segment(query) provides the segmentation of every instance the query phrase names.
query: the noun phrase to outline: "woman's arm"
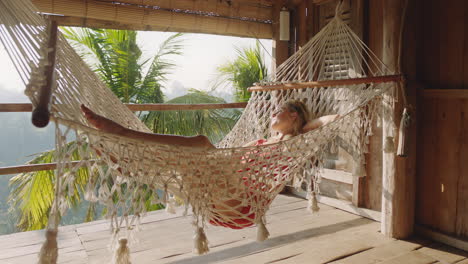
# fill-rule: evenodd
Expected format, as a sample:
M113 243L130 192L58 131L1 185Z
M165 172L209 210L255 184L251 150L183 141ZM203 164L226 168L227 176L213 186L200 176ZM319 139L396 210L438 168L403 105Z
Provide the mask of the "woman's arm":
M173 135L157 134L147 133L129 129L124 127L117 123L111 120L101 116L95 113L84 105L81 105L81 109L83 113L89 122L98 129L102 131L123 136L134 139L138 139L164 144L180 146L184 146L198 148L215 148L211 143L206 136L201 135L190 137L181 136Z
M334 121L335 120L340 116L338 115L326 115L328 116L323 116L309 121L303 128L303 133L305 133L320 127Z

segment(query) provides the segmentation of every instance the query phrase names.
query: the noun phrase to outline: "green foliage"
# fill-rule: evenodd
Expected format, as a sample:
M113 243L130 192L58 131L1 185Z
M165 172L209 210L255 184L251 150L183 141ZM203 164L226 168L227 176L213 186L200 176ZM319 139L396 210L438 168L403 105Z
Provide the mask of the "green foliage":
M120 98L123 103L160 103L164 102L161 87L162 82L166 80L166 76L175 65L166 59L169 55L181 55L182 45L181 34L174 34L162 43L154 58L142 60L142 52L136 43L137 31L99 29L81 29L61 28L65 36L74 46L79 52L81 56L87 59L90 63L92 68L115 94Z
M266 66L260 47L259 41L257 41L255 48L236 48L237 56L234 60L226 63L218 67L218 69L220 80L217 85L218 86L223 84L232 83L234 89L235 101L240 102L245 102L249 100L251 94L246 90L255 83L267 77L268 73L268 69Z
M10 180L10 185L12 189L9 195L9 199L10 207L19 209L20 213L18 228L23 231L41 229L46 226L50 209L54 198L54 192L55 176L54 171L42 171L25 173L17 175ZM76 207L82 200L82 194L86 183L89 177L88 169L82 168L75 173L74 189L66 194L66 199L70 207ZM41 154L28 163L33 164L50 163L54 162L55 151L53 150ZM72 155L72 160L78 160L81 158L75 150ZM68 144L68 148L74 148L74 142Z
M147 125L151 129L156 133L165 134L171 134L188 136L201 135L207 135L211 142L215 143L222 139L232 128L242 113L238 110L228 109L204 109L202 110L170 111L156 111L148 113L142 116L142 119ZM168 104L193 104L216 103L227 103L221 98L211 96L205 92L193 89L188 94L178 97L166 102Z

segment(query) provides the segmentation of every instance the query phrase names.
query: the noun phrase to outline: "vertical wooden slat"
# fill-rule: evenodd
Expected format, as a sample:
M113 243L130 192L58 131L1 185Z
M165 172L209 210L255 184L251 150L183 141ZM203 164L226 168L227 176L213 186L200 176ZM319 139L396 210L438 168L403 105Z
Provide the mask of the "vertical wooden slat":
M307 18L306 22L307 28L307 40L309 40L318 32L316 29L318 25L317 14L317 9L318 9L315 4L311 1L306 1L307 5Z
M439 68L440 83L443 84L443 88L452 89L458 89L462 88L463 82L463 56L460 55L463 54L464 43L463 39L465 23L464 22L465 9L466 1L452 0L448 0L444 1L437 1L442 5L439 10L439 16L430 18L437 21L440 26L440 54L441 52Z
M375 120L372 129L374 135L370 138L369 147L369 153L366 158L366 163L367 175L366 179L367 183L366 188L366 197L364 206L367 208L380 211L381 210L382 176L382 129L380 125L377 125L377 120ZM369 47L380 59L382 56L382 18L382 1L369 1L369 16L367 25L368 27L368 33Z
M431 98L426 98L421 105L422 110L420 111L421 115L420 121L419 123L420 131L423 131L418 139L418 155L417 180L418 184L417 193L417 205L416 220L418 224L422 224L428 226L434 226L433 220L434 210L437 207L431 202L433 201L432 196L437 191L433 188L436 186L433 182L435 172L433 168L425 164L437 165L436 154L436 143L438 136L434 130L436 122L435 118L438 109L437 104L437 99Z
M464 41L463 40L464 45L463 50L463 54L461 54L463 57L463 89L468 89L468 12L466 12L464 16L464 21L463 23L465 24L464 29L464 33L463 37ZM468 4L466 2L465 4L465 9L467 9L468 8Z
M274 72L276 67L285 61L289 57L288 50L288 41L279 41L279 17L281 9L285 4L285 0L278 0L274 2L272 10L273 23L272 27L273 32L272 47L273 51L272 66Z
M307 8L307 0L302 0L297 9L298 11L297 13L299 21L298 26L298 46L300 47L304 46L307 42L308 41L307 32L307 16L306 12Z
M468 166L466 162L464 162L468 160L468 100L464 99L460 101L461 105L461 109L460 118L461 122L460 129L461 139L459 143L460 145L459 159L460 163L459 170L459 175L457 183L458 187L457 194L457 209L455 233L459 236L468 237L468 170Z
M455 230L457 191L457 181L459 174L459 162L465 162L459 160L460 140L460 112L461 112L459 100L439 99L439 111L437 112L436 127L438 138L436 142L437 147L435 152L438 162L434 163L436 173L434 182L436 191L433 195L432 199L436 199L439 201L434 201L437 206L437 212L434 216L437 228L445 232L453 234Z
M439 70L438 65L440 65L441 51L441 46L440 35L441 27L438 20L440 9L443 4L440 0L426 0L422 5L422 0L420 7L424 9L423 15L424 25L423 29L424 39L423 44L422 42L424 52L421 58L423 62L421 65L421 81L429 86L439 86Z
M350 25L353 31L363 40L364 23L363 25L364 0L354 0L349 2L350 14ZM366 207L366 201L368 197L367 186L368 188L369 177L353 177L353 194L352 201L354 206L361 207Z

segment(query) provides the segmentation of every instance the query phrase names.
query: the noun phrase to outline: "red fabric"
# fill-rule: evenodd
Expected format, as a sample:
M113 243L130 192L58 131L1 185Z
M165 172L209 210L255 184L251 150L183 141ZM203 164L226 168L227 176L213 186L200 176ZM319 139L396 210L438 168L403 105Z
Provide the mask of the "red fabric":
M252 206L248 205L240 208L239 215L246 215L246 218L238 217L240 218L235 218L229 219L232 221L227 222L223 222L222 220L214 218L210 219L209 223L216 226L221 226L233 229L242 229L254 225L255 213L250 211ZM244 183L250 190L249 195L253 196L255 195L254 190L264 189L266 184L260 183L255 184L255 180L251 180L247 177L243 177ZM257 146L265 144L268 141L265 139L260 139L254 144ZM243 162L254 163L256 159L248 159L246 162L243 158ZM281 170L285 170L289 167L286 165L281 167ZM252 169L248 167L244 171L249 171ZM268 165L264 163L263 167L267 167ZM266 205L271 201L267 200L269 201L265 201ZM268 159L271 157L265 157ZM255 173L259 173L256 170ZM264 153L260 155L265 155ZM238 171L242 172L243 170ZM256 200L256 197L253 198Z

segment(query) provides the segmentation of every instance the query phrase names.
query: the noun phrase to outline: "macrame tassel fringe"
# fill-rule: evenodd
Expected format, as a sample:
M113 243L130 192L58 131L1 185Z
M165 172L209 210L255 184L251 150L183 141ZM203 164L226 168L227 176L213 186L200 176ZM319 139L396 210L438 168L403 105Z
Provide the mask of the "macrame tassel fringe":
M197 227L194 238L194 250L197 254L201 255L205 254L209 252L208 241L205 233L203 227Z
M175 198L173 196L171 197L167 200L165 211L168 213L172 214L176 214L176 207L175 209L176 202Z
M407 134L409 133L409 128L411 120L410 114L408 112L407 108L404 108L401 119L399 129L399 140L398 144L397 155L401 157L406 157L408 153L406 152L408 152L407 148L409 144L408 145L409 138Z
M39 254L39 263L42 264L53 264L57 263L58 253L57 239L57 235L58 231L53 229L47 229L46 234L46 240L42 246L42 247Z
M320 206L319 208L317 198L315 192L313 192L309 197L308 202L308 206L307 208L309 212L315 213L319 211L320 210Z
M119 244L118 248L115 249L113 260L113 264L131 264L130 257L130 250L127 245L128 244L128 240L124 238L120 238L118 242Z
M270 235L270 234L264 222L264 219L261 219L257 224L257 241L260 242L265 241Z
M395 151L394 142L394 138L392 137L386 137L385 141L384 150L385 153L393 153Z

